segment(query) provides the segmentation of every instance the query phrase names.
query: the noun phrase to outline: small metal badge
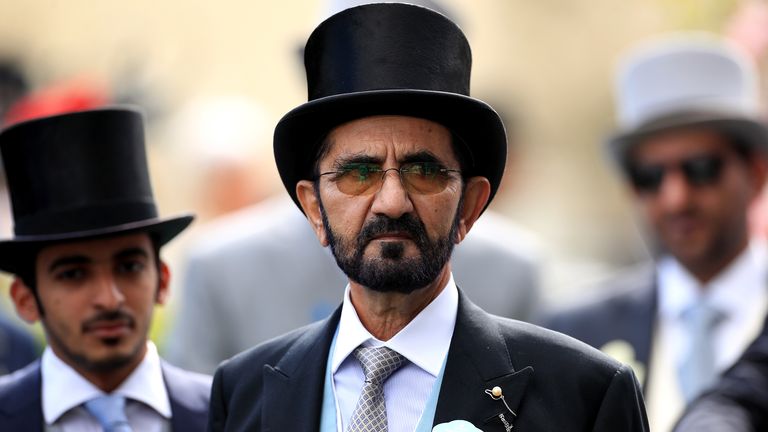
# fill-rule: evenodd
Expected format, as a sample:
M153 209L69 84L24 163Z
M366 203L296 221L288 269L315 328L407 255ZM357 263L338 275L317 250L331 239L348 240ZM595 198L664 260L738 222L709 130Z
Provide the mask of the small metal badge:
M490 396L494 400L501 400L508 411L515 417L517 417L517 415L509 406L506 401L501 388L498 386L496 386L491 389L485 389L484 392ZM513 428L513 426L505 417L503 412L498 416L504 427L506 432L510 432Z

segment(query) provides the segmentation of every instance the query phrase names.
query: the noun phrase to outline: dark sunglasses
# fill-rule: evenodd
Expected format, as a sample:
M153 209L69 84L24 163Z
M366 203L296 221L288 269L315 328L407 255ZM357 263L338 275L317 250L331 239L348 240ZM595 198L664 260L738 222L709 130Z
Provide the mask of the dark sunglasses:
M719 181L725 161L723 156L719 155L705 155L694 157L681 161L676 164L648 164L630 163L628 170L629 179L637 191L651 193L657 192L663 181L666 172L671 169L678 169L681 171L689 185L696 186L712 185Z

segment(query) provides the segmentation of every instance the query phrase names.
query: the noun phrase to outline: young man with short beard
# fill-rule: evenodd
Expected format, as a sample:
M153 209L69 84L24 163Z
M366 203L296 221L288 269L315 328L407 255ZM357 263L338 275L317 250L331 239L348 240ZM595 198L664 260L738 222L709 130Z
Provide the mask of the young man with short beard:
M496 192L504 170L506 143L504 126L494 110L469 95L470 47L457 25L438 13L413 5L385 3L348 8L325 21L310 36L305 52L310 101L284 116L276 128L274 144L277 166L287 191L306 216L322 245L328 246L349 280L342 305L330 318L266 342L224 363L216 372L211 399L210 431L270 430L289 431L433 431L433 426L456 421L434 430L490 430L647 431L643 402L631 369L570 338L521 322L492 316L471 303L454 284L449 260L453 245L462 241Z
M148 336L154 305L166 303L171 272L160 258L160 248L187 227L193 218L189 215L160 219L153 199L146 162L141 114L127 109L109 108L58 115L17 124L0 133L0 151L6 172L14 216L14 237L0 242L0 269L16 275L9 291L19 316L30 323L41 321L49 345L40 360L0 381L0 431L201 431L205 429L211 378L176 368L163 361Z

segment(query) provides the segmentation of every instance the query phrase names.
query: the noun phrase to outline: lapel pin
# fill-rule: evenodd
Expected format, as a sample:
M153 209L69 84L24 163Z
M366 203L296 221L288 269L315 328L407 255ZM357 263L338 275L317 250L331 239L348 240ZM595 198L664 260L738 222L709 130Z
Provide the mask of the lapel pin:
M498 386L494 386L492 389L485 389L484 392L490 396L494 400L501 400L508 411L515 417L518 415L510 408L505 399L502 389ZM510 432L513 428L512 424L508 422L503 413L498 416L504 427L506 432Z

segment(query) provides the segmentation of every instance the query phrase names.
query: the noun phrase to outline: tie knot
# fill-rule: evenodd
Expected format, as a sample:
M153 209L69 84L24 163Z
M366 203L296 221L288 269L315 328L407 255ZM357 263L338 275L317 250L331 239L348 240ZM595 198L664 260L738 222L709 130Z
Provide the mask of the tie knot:
M87 411L94 416L106 432L130 430L125 412L125 397L114 394L101 396L87 401L84 405Z
M352 353L361 364L367 381L375 383L380 383L385 380L404 363L405 358L394 350L381 346L383 347L359 347Z

